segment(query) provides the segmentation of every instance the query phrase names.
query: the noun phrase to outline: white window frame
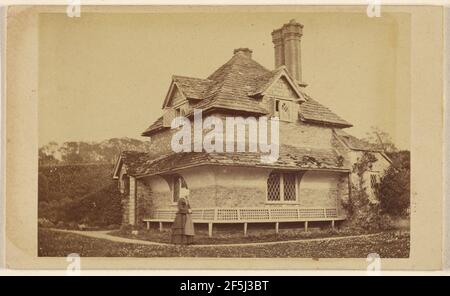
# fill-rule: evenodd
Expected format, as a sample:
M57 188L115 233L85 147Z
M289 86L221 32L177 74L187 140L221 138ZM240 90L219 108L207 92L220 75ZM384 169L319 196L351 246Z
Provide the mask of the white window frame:
M182 186L183 180L186 185L186 190L187 188L187 184L183 177L180 175L175 175L171 177L170 187L171 193L171 200L172 204L177 204L180 197L181 189L183 188ZM178 195L179 195L176 201L175 200L175 185L178 184ZM180 180L178 183L177 180Z
M190 108L189 103L186 99L185 101L180 102L176 105L172 106L173 111L174 109L175 117L185 117L185 116L189 109Z
M280 200L269 200L269 195L268 184L267 184L269 177L267 179L266 184L266 203L269 204L281 204L285 203L288 204L298 203L298 192L299 188L298 183L299 177L297 173L293 172L292 173L288 172L282 172L273 171L268 175L270 176L271 173L276 173L280 175L280 191L279 189L280 195ZM287 174L294 174L295 176L294 184L295 188L294 190L295 192L295 200L285 200L284 189L284 175Z

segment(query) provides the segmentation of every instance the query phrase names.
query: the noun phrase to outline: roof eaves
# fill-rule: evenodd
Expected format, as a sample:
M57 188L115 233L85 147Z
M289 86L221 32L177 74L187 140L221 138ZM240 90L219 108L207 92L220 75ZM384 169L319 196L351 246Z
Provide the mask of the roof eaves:
M309 123L311 123L328 126L335 127L344 128L348 128L353 127L353 125L343 120L343 122L340 122L328 120L321 120L309 118L305 118L301 113L300 116L301 121Z

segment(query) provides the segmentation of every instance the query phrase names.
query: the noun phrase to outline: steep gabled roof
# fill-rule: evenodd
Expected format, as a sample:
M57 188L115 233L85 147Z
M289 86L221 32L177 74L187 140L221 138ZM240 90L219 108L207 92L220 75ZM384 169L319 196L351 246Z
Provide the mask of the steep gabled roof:
M230 60L220 67L205 79L181 76L173 76L171 88L175 86L181 91L185 98L199 101L193 106L204 111L217 109L220 110L231 110L235 112L242 112L263 115L269 113L267 109L263 106L257 96L264 93L278 79L283 75L292 86L294 91L299 94L299 102L302 102L299 109L299 114L302 121L317 124L322 124L341 127L351 127L352 125L338 116L328 108L322 105L313 99L292 82L294 81L284 67L271 71L262 66L247 55L237 52ZM141 135L148 136L162 128L162 119L160 118ZM164 107L169 102L170 90L164 102ZM186 116L192 116L192 113Z
M299 88L296 84L293 79L289 74L285 66L281 66L275 70L268 73L262 75L257 78L255 82L255 88L253 93L249 93L249 97L250 96L264 95L279 79L283 77L287 82L291 88L296 94L299 102L304 102L305 98Z
M162 106L164 109L168 105L172 97L173 93L175 89L179 90L184 99L200 100L204 98L205 92L208 88L213 82L207 79L204 79L189 77L173 75L172 80L170 87Z

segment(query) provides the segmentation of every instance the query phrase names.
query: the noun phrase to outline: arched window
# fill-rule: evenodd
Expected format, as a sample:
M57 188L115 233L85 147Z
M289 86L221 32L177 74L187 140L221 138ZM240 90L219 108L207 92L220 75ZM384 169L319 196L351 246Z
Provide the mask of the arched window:
M271 172L267 181L267 201L272 202L293 202L297 201L297 178L295 173Z
M179 175L173 175L171 179L171 183L172 201L175 203L177 203L180 197L180 193L182 190L183 189L188 189L187 185L183 177Z

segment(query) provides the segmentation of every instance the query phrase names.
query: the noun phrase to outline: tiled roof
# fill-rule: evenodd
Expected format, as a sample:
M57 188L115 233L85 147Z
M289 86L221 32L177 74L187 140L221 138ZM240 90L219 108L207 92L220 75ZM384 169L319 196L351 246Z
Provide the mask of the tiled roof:
M213 82L213 81L206 79L188 77L175 75L172 77L174 82L178 85L180 89L183 93L188 99L203 99L206 91Z
M249 100L249 93L255 92L255 86L257 83L259 77L273 73L252 59L243 54L237 53L226 63L207 78L216 82L208 91L206 95L208 98L225 99L238 99Z
M250 58L242 54L238 53L233 56L228 62L223 65L207 78L210 81L214 81L205 92L204 100L196 105L195 108L204 110L215 109L226 109L236 111L240 111L258 114L267 114L268 112L256 99L249 97L250 93L254 92L257 79L260 76L271 72Z
M188 98L202 100L193 106L204 111L216 109L238 111L257 114L267 114L268 110L254 96L267 88L273 81L283 68L270 71L249 57L244 54L237 53L226 63L220 67L206 79L178 76L173 76L173 80L177 83L184 95ZM303 121L318 124L325 124L343 127L350 127L352 125L335 114L328 108L322 105L304 93L300 93L307 100L300 105L300 117ZM149 135L155 131L162 127L162 119L159 119L145 131L142 135Z
M275 78L282 70L282 68L278 68L278 69L271 71L265 73L257 77L257 78L254 82L253 89L251 93L256 94L258 94L264 91L269 85L273 83Z
M319 169L348 170L343 163L343 158L336 151L316 149L300 148L285 145L280 148L280 156L277 162L270 164L261 163L261 154L248 152L228 153L218 153L194 152L176 153L156 158L150 154L141 153L131 154L127 157L122 158L128 169L128 174L135 176L140 176L167 173L177 169L203 165L231 165L280 169Z
M301 120L308 122L312 122L326 124L332 124L344 127L351 127L352 125L338 116L334 113L328 108L322 105L308 95L304 93L303 94L306 99L306 101L300 105L300 109L299 111Z
M383 151L381 147L378 145L366 142L355 137L344 131L339 129L335 129L334 132L335 136L337 136L349 149L361 151L379 151L379 152Z
M157 131L165 128L163 125L163 117L159 117L156 121L147 128L142 134L142 136L149 136L153 134L153 133Z
M210 110L231 110L237 112L241 111L241 112L264 115L268 113L268 111L256 101L246 100L232 100L216 98L214 99L209 99L202 101L195 105L195 109L200 109L204 112ZM187 116L190 117L193 113L193 109Z

